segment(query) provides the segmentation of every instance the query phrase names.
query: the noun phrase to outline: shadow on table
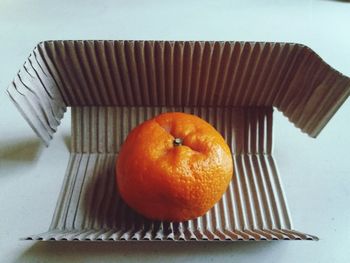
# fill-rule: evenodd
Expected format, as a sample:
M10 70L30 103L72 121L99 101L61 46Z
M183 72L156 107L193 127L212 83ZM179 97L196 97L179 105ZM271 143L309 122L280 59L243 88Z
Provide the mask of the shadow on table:
M0 159L4 160L8 160L20 162L30 162L35 160L36 159L39 152L40 145L41 143L39 138L24 138L22 139L14 140L10 141L6 141L3 145L0 146Z
M237 256L248 255L252 253L256 254L260 251L269 247L279 246L281 242L276 242L272 241L268 242L175 242L168 241L164 242L155 241L149 242L121 242L117 243L109 242L78 242L56 241L54 242L37 242L20 256L17 262L31 262L34 260L37 262L43 262L47 260L59 262L65 260L72 262L85 258L92 262L113 258L113 260L122 259L127 259L128 262L143 262L147 260L151 262L159 261L160 262L165 262L170 259L180 258L183 259L190 257L202 257L203 259L212 260L213 257L227 257L228 255Z
M71 135L64 135L63 138L64 143L68 151L72 150L71 149Z
M0 176L4 176L12 173L11 170L16 169L22 165L27 165L33 162L37 159L42 148L42 144L39 138L22 138L20 139L7 141L3 143L1 143L0 148Z

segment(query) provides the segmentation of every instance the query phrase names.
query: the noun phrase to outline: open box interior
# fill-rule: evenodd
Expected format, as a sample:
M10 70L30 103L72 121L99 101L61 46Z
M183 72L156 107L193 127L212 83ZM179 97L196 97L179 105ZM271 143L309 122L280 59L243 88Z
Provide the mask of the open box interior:
M350 80L326 64L310 48L297 44L279 43L225 42L135 41L46 41L38 44L7 90L11 99L40 138L48 145L62 118L67 107L72 107L72 134L70 159L51 225L47 232L26 238L39 240L241 240L318 239L313 236L295 230L292 224L277 169L272 154L272 117L273 107L282 111L296 126L312 137L316 137L350 93ZM155 222L146 219L129 209L118 195L115 184L115 163L120 146L130 130L138 124L160 113L170 111L188 112L199 116L213 124L224 137L233 152L235 172L231 184L221 200L205 215L197 219L179 223Z

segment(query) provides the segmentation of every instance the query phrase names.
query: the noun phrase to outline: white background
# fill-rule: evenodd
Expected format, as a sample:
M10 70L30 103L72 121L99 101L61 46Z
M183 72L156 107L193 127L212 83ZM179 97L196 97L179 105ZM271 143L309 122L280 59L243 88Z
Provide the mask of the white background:
M199 1L118 1L114 0L56 1L0 0L0 201L0 262L118 262L122 261L139 262L226 262L255 262L350 262L350 161L349 157L350 139L350 101L346 102L316 140L310 138L295 128L277 111L274 115L275 153L295 228L320 237L319 242L303 241L253 242L245 243L116 243L38 243L30 241L19 241L20 237L47 231L68 160L67 140L69 136L70 120L68 111L49 148L45 148L9 101L4 91L34 46L41 40L56 39L153 39L176 40L243 40L299 42L308 45L337 70L350 76L350 3L345 1L313 0Z

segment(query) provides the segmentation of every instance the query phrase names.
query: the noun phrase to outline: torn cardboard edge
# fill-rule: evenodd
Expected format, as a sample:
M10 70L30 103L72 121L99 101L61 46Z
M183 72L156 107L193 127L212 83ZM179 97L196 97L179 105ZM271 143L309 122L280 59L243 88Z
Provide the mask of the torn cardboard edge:
M47 146L67 107L72 107L72 142L71 157L50 231L42 235L29 237L38 240L209 240L244 240L313 239L317 238L293 230L291 224L273 225L267 218L290 221L288 213L277 213L267 200L274 200L282 206L286 205L275 164L270 152L264 152L263 141L272 141L272 124L266 125L266 108L275 107L283 112L294 124L312 137L316 137L332 116L350 94L350 80L330 67L311 50L303 45L286 43L158 41L46 41L38 44L7 90L10 97L30 125ZM102 179L114 171L114 161L120 143L132 126L161 109L169 110L176 108L193 111L212 123L218 118L217 112L239 116L235 121L222 120L218 128L230 142L235 135L244 141L243 147L239 149L239 140L230 145L235 154L236 174L242 174L243 181L232 182L230 189L240 191L240 194L225 193L238 199L224 203L225 197L205 217L177 225L153 222L144 222L120 201L120 210L109 200L100 197L99 201L104 200L116 210L113 218L120 223L89 225L75 223L95 220L99 213L95 212L85 217L86 211L81 210L80 202L92 193L88 191L81 197L76 194L83 192L86 178L95 178L96 170ZM239 133L250 134L254 129L260 136L249 137L247 142ZM264 175L276 179L274 184L265 184ZM234 205L241 207L235 212L231 212ZM122 217L131 212L131 220ZM248 113L254 109L254 120ZM238 219L244 225L235 225ZM237 115L238 108L244 111ZM117 201L119 194L113 193ZM134 222L128 229L128 222ZM263 199L264 195L273 197ZM251 123L246 127L241 124ZM94 158L100 160L95 164ZM61 222L58 226L53 222Z

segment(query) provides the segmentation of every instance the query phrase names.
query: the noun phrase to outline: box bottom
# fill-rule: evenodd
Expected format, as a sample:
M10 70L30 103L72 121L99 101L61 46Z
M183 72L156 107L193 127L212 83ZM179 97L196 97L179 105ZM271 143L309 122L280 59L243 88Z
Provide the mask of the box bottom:
M219 202L205 215L193 220L177 223L151 221L136 213L125 204L119 196L115 186L114 169L116 154L86 153L72 153L63 186L50 229L46 232L38 235L33 235L23 238L27 240L58 241L196 241L239 241L282 240L319 240L314 236L293 230L285 206L283 198L278 195L279 181L272 156L266 155L234 155L235 175L227 191ZM261 168L254 172L244 167L249 162ZM272 174L265 171L275 172ZM273 189L274 193L268 191Z
M24 238L31 240L87 240L91 241L106 240L116 241L131 240L170 240L179 241L195 240L199 241L232 240L317 240L317 237L296 231L292 225L276 165L271 153L272 143L272 107L243 108L171 107L72 107L72 134L70 159L49 232ZM115 179L115 165L120 146L133 127L160 113L171 111L180 111L194 114L210 122L223 136L233 152L234 175L227 190L219 202L203 216L186 222L174 223L151 221L136 213L125 204L118 194Z

